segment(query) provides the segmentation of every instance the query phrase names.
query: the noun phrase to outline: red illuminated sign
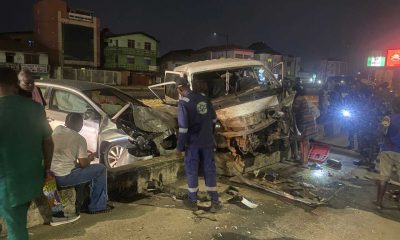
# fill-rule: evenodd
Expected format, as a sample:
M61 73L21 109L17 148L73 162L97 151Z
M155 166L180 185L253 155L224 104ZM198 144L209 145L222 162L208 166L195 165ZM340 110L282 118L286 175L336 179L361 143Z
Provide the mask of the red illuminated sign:
M400 49L392 49L387 51L386 64L387 67L400 67Z

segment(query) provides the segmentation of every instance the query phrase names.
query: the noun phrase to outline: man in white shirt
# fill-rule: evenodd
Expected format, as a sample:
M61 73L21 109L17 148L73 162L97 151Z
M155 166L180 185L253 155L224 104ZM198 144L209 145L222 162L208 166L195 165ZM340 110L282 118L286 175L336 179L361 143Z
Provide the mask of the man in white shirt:
M90 192L90 202L88 208L88 212L94 214L96 213L107 212L112 209L107 204L107 171L105 166L101 164L89 164L94 158L94 154L88 154L86 141L79 133L83 126L83 119L81 114L77 113L69 113L66 118L65 126L59 126L53 131L54 151L53 160L51 169L55 176L58 186L63 187L76 186L81 184L90 182L91 191Z

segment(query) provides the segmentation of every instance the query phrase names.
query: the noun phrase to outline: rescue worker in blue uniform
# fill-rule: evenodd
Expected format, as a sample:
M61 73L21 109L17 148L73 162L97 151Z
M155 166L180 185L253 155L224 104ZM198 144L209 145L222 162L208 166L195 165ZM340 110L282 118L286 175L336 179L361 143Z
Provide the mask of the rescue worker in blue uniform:
M211 205L210 212L218 212L222 207L218 196L217 187L216 168L213 156L214 152L214 125L216 122L216 114L211 103L206 95L191 91L188 82L186 78L178 78L176 84L180 98L178 104L178 121L179 131L177 147L178 154L185 151L185 169L188 185L188 198L184 202L187 207L194 211L198 210L197 203L197 193L199 189L198 184L198 176L199 166L203 167L206 189L211 199Z

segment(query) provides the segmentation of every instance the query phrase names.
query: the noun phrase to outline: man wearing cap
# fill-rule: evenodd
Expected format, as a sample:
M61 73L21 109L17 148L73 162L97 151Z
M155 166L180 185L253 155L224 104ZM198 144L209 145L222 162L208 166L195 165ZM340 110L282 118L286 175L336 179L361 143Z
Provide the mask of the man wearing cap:
M188 82L186 78L179 78L176 82L178 92L180 96L178 104L178 119L179 133L177 147L179 153L185 151L185 169L188 185L188 198L184 202L187 207L195 212L198 208L197 205L198 179L199 164L203 167L206 189L211 199L211 205L210 212L218 212L222 207L218 197L216 177L216 169L213 156L214 148L214 125L216 122L216 114L211 103L205 95L191 91Z

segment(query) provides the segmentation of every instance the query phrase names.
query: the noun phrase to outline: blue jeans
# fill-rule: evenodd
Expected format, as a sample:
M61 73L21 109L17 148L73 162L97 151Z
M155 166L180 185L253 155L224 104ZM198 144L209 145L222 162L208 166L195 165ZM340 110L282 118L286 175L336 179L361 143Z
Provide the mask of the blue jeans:
M90 196L90 202L88 208L89 211L101 211L107 209L107 202L108 198L107 193L107 170L105 166L101 164L92 164L84 168L76 168L71 171L71 173L65 176L56 176L57 185L60 187L69 187L78 185L90 182L90 189L91 187Z
M218 202L219 200L217 189L217 183L216 168L213 156L214 154L214 147L197 148L199 147L188 147L185 152L185 169L188 185L188 199L196 203L197 199L197 193L199 189L198 184L198 179L199 165L202 165L204 174L206 189L213 202Z

